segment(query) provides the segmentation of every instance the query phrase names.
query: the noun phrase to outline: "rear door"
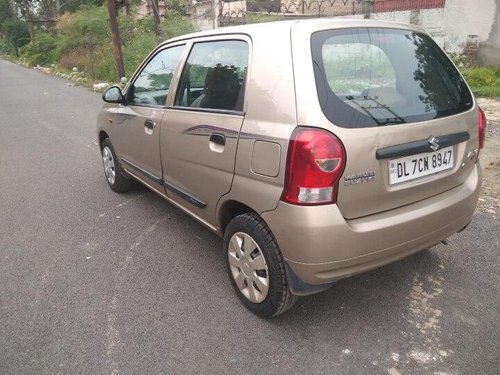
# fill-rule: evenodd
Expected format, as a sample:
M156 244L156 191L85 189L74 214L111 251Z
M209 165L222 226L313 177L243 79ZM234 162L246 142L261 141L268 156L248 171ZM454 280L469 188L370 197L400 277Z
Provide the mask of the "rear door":
M424 32L386 27L368 27L358 27L313 31L310 44L316 97L323 119L316 122L333 132L342 140L347 154L346 166L338 193L338 205L345 218L355 218L403 206L443 192L463 183L471 172L476 159L473 154L477 148L477 117L472 96L462 77L440 48Z
M215 208L219 198L230 190L234 172L234 166L239 134L244 118L243 103L249 53L249 41L244 37L219 37L197 40L193 44L180 78L176 95L165 114L160 140L164 183L169 197L203 220L215 224Z

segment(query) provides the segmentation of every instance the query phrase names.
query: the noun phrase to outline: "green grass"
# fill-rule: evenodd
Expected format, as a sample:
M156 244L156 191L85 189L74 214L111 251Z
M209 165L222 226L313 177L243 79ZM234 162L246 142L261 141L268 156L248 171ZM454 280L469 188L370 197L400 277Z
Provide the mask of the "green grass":
M253 12L247 12L245 18L247 23L251 24L255 23L259 23L270 22L278 21L281 19L280 16L263 13Z
M487 67L464 69L462 72L465 78L474 94L478 97L500 97L500 67Z

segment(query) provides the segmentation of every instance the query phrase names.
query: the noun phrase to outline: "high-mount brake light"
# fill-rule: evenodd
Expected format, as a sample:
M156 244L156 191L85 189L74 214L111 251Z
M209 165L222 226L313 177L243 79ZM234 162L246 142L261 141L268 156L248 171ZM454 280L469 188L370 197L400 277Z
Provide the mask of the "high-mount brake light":
M297 127L293 132L289 143L286 168L285 185L281 199L286 202L297 205L315 205L336 203L338 188L338 183L343 172L345 164L345 150L343 145L337 137L326 130L304 127Z

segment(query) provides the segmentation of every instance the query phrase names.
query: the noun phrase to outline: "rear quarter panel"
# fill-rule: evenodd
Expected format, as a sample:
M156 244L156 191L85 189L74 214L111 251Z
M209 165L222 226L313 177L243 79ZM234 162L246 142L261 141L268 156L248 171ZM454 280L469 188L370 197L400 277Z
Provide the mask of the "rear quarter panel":
M266 29L262 29L250 34L252 42L252 54L250 59L244 106L245 116L239 139L235 168L235 174L231 191L220 199L218 206L219 211L226 202L234 200L243 203L259 213L275 209L279 202L282 193L288 144L290 136L297 123L296 116L295 90L293 76L292 57L290 47L290 28L282 25L273 25ZM260 166L268 164L270 173L259 170ZM270 147L262 147L263 142L268 143ZM270 150L269 153L260 150Z

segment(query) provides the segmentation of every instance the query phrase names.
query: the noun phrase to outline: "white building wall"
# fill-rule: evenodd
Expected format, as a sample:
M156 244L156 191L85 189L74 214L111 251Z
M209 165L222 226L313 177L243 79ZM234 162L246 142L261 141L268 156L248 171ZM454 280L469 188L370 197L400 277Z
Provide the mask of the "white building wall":
M444 28L446 32L446 36L444 46L445 50L452 52L460 52L463 48L466 41L469 35L477 35L479 43L484 43L489 39L495 19L495 15L499 10L495 0L447 0L444 9Z
M462 53L470 35L476 35L479 42L479 55L481 62L487 65L500 65L500 0L447 0L444 8L432 9L423 9L415 11L399 11L375 13L370 14L371 19L418 24L425 28L442 48L451 53ZM353 15L349 16L341 16L338 18L351 18L362 19L365 15Z

